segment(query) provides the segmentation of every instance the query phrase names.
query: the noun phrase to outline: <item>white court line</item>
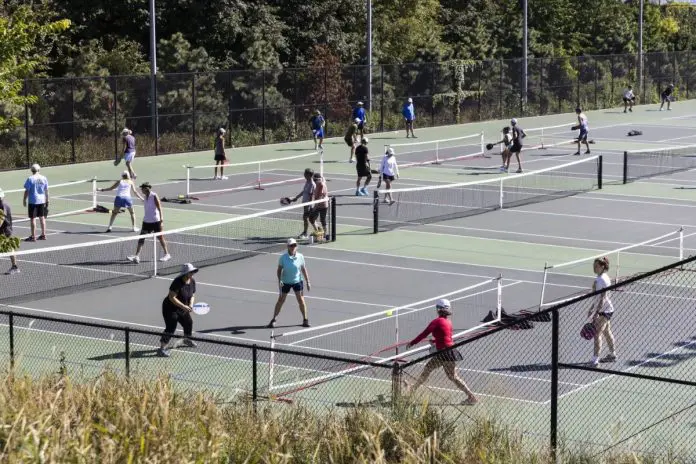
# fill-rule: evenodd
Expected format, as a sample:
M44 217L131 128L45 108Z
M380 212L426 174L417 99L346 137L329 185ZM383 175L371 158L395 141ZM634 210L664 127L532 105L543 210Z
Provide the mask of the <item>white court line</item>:
M663 139L658 141L658 143L663 143L678 140L690 138L696 138L696 134L690 134L692 135L678 137L674 138ZM661 126L664 127L669 127L667 126ZM690 145L689 143L687 146Z
M635 365L619 371L621 373L629 372L650 362L654 361L678 351L679 351L685 347L696 344L696 340L685 345L677 347L671 350L649 358ZM565 393L558 396L558 399L574 394L612 378L621 377L620 375L612 374L606 374L604 377L583 385L583 386ZM547 400L543 404L549 404L551 400Z
M696 227L696 224L671 223L648 221L643 221L627 219L592 216L572 214L547 212L527 210L522 210L518 208L513 208L509 209L500 210L509 213L533 214L577 218L598 220L616 222L623 222L639 224L645 224L662 225L676 227Z

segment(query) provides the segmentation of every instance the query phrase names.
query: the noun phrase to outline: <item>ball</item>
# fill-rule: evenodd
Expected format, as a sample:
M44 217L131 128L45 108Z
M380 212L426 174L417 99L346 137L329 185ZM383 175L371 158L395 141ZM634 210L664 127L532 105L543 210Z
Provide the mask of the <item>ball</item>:
M386 310L386 314L387 316L391 316L393 315L393 311L392 310L388 310L387 312Z

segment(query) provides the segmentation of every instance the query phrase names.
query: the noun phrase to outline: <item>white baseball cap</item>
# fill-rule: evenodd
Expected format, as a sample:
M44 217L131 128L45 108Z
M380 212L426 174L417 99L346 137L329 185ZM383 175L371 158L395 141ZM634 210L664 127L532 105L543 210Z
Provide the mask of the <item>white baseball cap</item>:
M132 133L131 129L125 128L123 129L121 134L124 135L128 135Z
M358 102L357 103L358 106L362 106L365 104L361 101L360 101Z
M445 308L449 309L451 307L450 302L448 299L443 299L445 298L437 300L436 305L437 308Z
M4 199L5 194L4 193L4 192L1 188L0 191L0 200Z
M394 155L395 153L393 148L389 147L386 152L389 155Z
M511 122L511 125L515 125L517 124L517 120L516 118L512 118L510 122Z
M130 178L130 173L127 171L123 171L121 175L122 178Z
M293 238L289 238L287 241L287 246L297 245L297 241Z
M413 101L413 99L409 97L407 101L409 102L407 103L412 103Z
M39 164L37 163L36 163L31 166L30 170L35 173L40 171L41 168Z
M361 143L366 145L367 144L368 144L369 139L367 137L363 137L361 140Z
M226 130L225 129L221 127L221 128L218 129L219 133L224 134L226 133Z

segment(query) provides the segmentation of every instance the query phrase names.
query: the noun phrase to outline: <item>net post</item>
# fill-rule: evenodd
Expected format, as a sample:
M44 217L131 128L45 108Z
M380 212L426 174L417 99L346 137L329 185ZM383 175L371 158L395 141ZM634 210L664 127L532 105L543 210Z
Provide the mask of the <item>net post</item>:
M96 210L98 202L97 197L97 179L93 178L91 182L92 182L92 210Z
M435 164L440 164L439 155L439 141L436 141L435 143L435 147L436 155Z
M270 345L269 364L268 383L268 387L269 397L273 387L274 374L275 352L275 336L274 331L272 328L270 338Z
M152 241L153 247L153 277L155 277L158 275L157 256L157 234L152 234L153 242Z
M679 230L679 261L682 261L684 258L684 229L682 225Z
M541 128L540 143L541 141L540 145L541 149L544 149L544 129L543 127Z
M191 190L190 185L190 173L191 167L189 166L185 166L186 168L186 197L189 198L190 198L191 195L190 194Z
M550 450L552 462L557 462L558 430L558 404L559 370L559 325L560 325L558 308L552 311L552 327L551 380L550 417Z
M485 136L483 130L480 134L480 147L481 153L484 153L485 151Z
M330 200L331 209L330 213L331 227L331 241L334 242L336 241L336 234L337 228L336 219L337 215L336 206L337 204L335 195Z
M323 179L324 177L324 151L322 148L319 153L320 157L320 174Z
M542 285L540 297L539 310L541 310L543 306L545 295L545 289L547 281L548 272L549 266L548 267L548 262L545 262L543 276L542 281Z
M621 252L619 250L617 253L617 259L616 266L614 283L618 283L620 274L620 256Z
M502 282L502 274L499 274L497 281L497 318L498 320L502 320L502 287L503 289Z
M261 172L262 168L261 167L262 163L260 161L257 165L257 188L258 190L262 190L262 183Z
M373 233L377 235L379 228L379 193L376 189L373 194Z
M624 151L623 156L623 174L622 176L623 184L626 184L628 181L628 151Z
M130 378L130 360L131 356L130 349L130 328L126 326L124 335L125 343L125 374L126 378Z
M392 406L394 407L400 399L401 395L401 389L403 377L403 372L397 361L395 361L392 367Z
M603 155L599 155L598 160L597 182L597 183L599 191L600 190L602 189L603 171Z
M504 204L504 192L503 188L504 184L502 177L500 181L499 201L499 207L502 211Z

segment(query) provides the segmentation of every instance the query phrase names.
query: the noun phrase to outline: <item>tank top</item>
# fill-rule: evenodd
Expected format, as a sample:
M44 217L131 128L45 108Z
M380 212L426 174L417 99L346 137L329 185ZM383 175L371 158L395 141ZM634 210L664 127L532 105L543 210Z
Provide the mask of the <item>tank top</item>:
M150 193L144 200L144 211L143 222L150 223L157 223L161 221L159 210L157 209L155 200L157 197L157 193Z
M116 190L116 195L117 197L126 198L131 198L131 185L130 181L125 180L121 180Z

